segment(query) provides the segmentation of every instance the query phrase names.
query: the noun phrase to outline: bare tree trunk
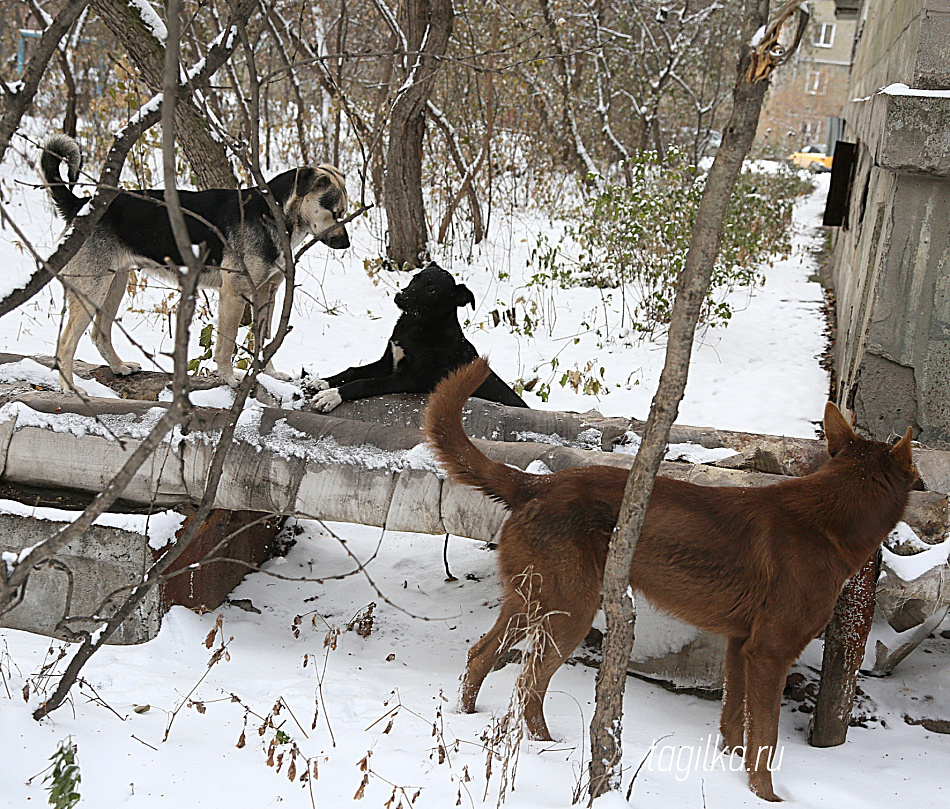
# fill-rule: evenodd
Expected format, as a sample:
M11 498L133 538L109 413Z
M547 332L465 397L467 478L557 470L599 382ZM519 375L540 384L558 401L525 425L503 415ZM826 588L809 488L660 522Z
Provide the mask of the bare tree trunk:
M283 66L287 69L288 78L297 108L295 119L298 141L303 164L310 164L307 121L309 117L298 78L295 72L293 62L288 52L270 15L264 14L263 19L272 37L275 49ZM339 158L338 149L334 149L332 163L337 166ZM337 106L335 114L338 129L339 123L340 110Z
M182 147L193 171L199 189L236 187L236 181L222 142L213 138L205 116L190 97L179 101L176 123ZM93 0L93 5L108 28L120 41L151 92L156 93L161 90L165 51L165 47L146 25L141 16L125 0Z
M63 124L63 131L71 137L75 138L77 134L78 108L78 102L77 87L67 54L64 50L60 50L58 54L67 94L66 107Z
M668 339L665 364L636 459L627 484L619 519L610 543L604 579L603 604L607 620L607 632L603 647L603 663L597 677L595 712L591 724L591 755L589 792L591 800L620 786L622 701L628 661L633 643L634 614L629 589L629 574L652 489L686 384L694 332L720 247L723 222L732 191L744 159L751 147L768 81L750 83L746 77L752 54L747 46L740 52L732 116L724 134L723 141L710 170L696 219L684 270L678 283ZM769 0L749 0L744 42L750 42L754 31L767 23Z
M554 63L560 86L562 105L562 158L566 163L570 163L587 185L593 183L598 172L582 140L574 107L573 96L580 79L570 66L569 58L561 38L550 0L539 0L547 31L555 50L556 57Z
M816 706L809 727L809 743L816 747L828 747L840 745L846 741L857 684L857 674L862 660L874 613L879 560L877 553L849 581L840 595L825 634L821 676Z
M472 181L490 145L490 127L486 125L486 132L483 149L477 159L478 167L468 165L463 156L457 133L440 109L430 101L427 106L428 116L444 136L448 150L463 179L459 189L448 206L439 229L437 241L444 244L451 221L463 195L467 197L472 213L474 237L474 243L479 243L484 236L483 216L476 188Z
M407 41L411 52L407 55L408 73L392 107L384 189L384 204L387 214L389 233L388 257L396 266L410 268L419 267L427 249L428 235L422 191L423 140L425 133L425 108L441 58L445 54L453 28L454 14L451 0L408 0Z
M499 28L499 17L497 9L492 16L491 36L486 67L485 116L485 129L480 151L471 166L466 167L455 133L444 118L437 124L446 136L447 142L454 161L462 173L462 183L447 207L439 228L437 240L440 244L445 242L454 215L463 197L467 197L472 217L473 242L478 245L487 234L484 226L482 210L474 180L486 160L490 160L491 145L494 134L495 106L494 55L498 48ZM435 106L430 103L429 110L433 111Z

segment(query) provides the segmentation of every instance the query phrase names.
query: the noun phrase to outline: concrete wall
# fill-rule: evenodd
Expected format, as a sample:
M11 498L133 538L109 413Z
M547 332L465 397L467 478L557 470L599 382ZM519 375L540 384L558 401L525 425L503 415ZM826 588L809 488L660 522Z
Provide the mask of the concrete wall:
M0 620L0 626L30 631L67 639L70 632L94 631L102 625L87 619L89 615L109 616L125 597L127 588L141 581L154 559L146 536L106 526L93 526L57 556L58 565L33 571L27 584L23 602ZM46 539L64 527L66 523L0 513L0 550L17 553ZM160 625L159 592L156 588L113 636L112 642L120 644L142 643L156 636ZM118 591L118 600L110 604L107 597Z
M893 82L901 82L920 89L945 89L950 81L950 2L946 0L865 0L861 10L858 31L859 38L852 69L852 88L860 97Z
M845 139L858 142L847 221L837 235L833 278L838 304L838 333L835 350L839 403L853 411L860 427L881 440L914 424L918 439L931 446L950 447L950 163L950 98L925 92L950 87L950 0L866 0L862 11L845 115L849 124ZM881 89L898 81L925 93L883 94Z

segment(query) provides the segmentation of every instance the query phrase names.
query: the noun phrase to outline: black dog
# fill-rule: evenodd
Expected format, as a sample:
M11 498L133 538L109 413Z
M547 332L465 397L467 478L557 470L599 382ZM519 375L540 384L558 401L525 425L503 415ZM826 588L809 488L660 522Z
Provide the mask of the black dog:
M463 336L455 310L468 304L475 306L474 294L465 286L456 283L452 275L433 262L412 278L408 286L395 296L394 301L402 312L381 359L365 366L353 367L339 374L317 381L313 404L318 411L328 412L343 402L392 393L431 393L440 381L456 369L473 361L478 355L474 346ZM508 385L493 372L474 393L475 397L515 407L529 407Z

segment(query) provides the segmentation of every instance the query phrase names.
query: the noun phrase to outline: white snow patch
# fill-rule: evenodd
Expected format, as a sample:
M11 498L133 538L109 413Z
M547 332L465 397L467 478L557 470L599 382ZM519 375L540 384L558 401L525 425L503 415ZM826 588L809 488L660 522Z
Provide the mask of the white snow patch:
M270 394L279 401L281 408L300 409L304 400L303 393L300 387L290 382L280 380L263 373L258 376L258 383Z
M925 551L935 546L930 543L924 542L910 526L905 521L900 521L890 533L884 541L884 546L891 551L910 548L916 551Z
M541 433L529 430L521 431L515 431L513 435L516 441L544 444L554 446L562 446L583 449L601 449L602 431L594 427L590 427L579 432L576 439L570 439L555 433Z
M6 570L6 575L10 577L19 561L18 554L11 552L5 551L0 554L0 562L4 563Z
M116 528L148 537L148 545L157 550L163 548L172 540L184 521L184 515L171 511L164 511L149 515L135 514L102 513L92 524ZM17 501L0 499L0 513L54 522L73 523L81 512L54 508L28 506ZM32 547L20 552L20 559L33 548Z
M176 535L184 523L185 516L171 510L149 515L147 519L144 532L148 539L148 546L155 550L161 550L170 544L174 543L177 539Z
M233 404L235 397L234 390L225 384L217 387L201 390L194 390L189 392L189 400L196 406L223 409L229 409ZM159 395L159 401L173 402L174 395L170 388L164 388Z
M544 475L548 475L553 474L551 469L544 462L539 459L530 462L524 471L531 474Z
M113 130L114 137L121 137L125 130L132 126L136 125L142 120L150 114L159 110L163 101L163 93L158 93L141 106L129 119L126 125L118 130Z
M664 459L668 461L681 461L696 464L710 464L738 454L735 450L726 447L708 448L689 442L669 444ZM632 431L628 431L624 437L623 443L616 446L613 452L629 455L637 455L641 442L640 436Z
M950 90L930 90L910 88L908 85L898 82L883 88L878 92L882 94L896 96L909 96L935 98L950 98Z
M60 390L60 384L57 372L41 364L30 358L25 358L16 362L0 365L0 383L14 384L22 382L27 385L45 387L55 390ZM88 395L103 398L120 398L114 391L95 380L87 380L76 376L73 383Z
M260 430L262 411L249 409L242 412L235 430L235 440L275 453L286 459L298 457L316 465L354 465L369 469L388 469L396 473L406 468L432 472L444 478L445 474L424 441L407 450L386 450L370 445L343 445L330 435L316 440L305 433L290 426L285 419L278 420L269 432L262 434Z
M695 464L710 464L738 454L735 450L726 447L708 448L689 442L669 445L665 459L672 461L683 461Z
M59 389L58 375L52 370L30 358L25 358L19 361L0 365L0 382L10 384L21 382L31 385L43 386Z
M110 438L116 436L123 438L144 439L165 414L165 409L159 407L151 408L140 417L134 413L120 414L104 414L97 417L87 416L71 413L57 413L51 414L38 411L21 402L11 402L0 407L0 423L15 419L17 428L32 427L51 430L60 433L70 433L77 437L92 435Z
M905 582L910 582L919 578L934 568L946 565L950 554L950 539L945 539L942 543L928 547L928 549L911 555L898 555L889 550L886 546L882 547L882 557L884 562L893 573Z
M127 0L129 6L138 12L139 15L148 30L163 44L167 41L168 34L166 25L161 18L149 3L145 0Z

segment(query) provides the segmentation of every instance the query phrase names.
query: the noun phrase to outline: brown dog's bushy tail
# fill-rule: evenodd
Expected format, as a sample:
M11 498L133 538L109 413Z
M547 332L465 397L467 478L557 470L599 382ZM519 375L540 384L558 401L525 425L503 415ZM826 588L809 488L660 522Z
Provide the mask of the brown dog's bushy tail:
M478 489L512 509L530 498L529 475L519 470L491 460L475 446L464 431L461 418L462 406L476 389L484 382L491 372L486 359L480 358L450 374L440 383L430 397L425 422L425 432L437 458L447 470L451 479Z

